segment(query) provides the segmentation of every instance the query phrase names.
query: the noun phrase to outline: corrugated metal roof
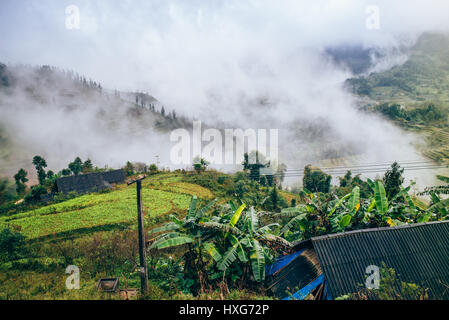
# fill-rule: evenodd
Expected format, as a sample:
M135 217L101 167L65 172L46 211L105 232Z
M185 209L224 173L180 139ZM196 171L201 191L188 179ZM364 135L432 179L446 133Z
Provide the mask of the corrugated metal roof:
M88 192L96 191L100 191L105 189L110 188L112 183L119 183L123 182L126 178L123 169L97 173L91 173L73 176L58 178L56 181L58 192L62 192L64 194L71 192L75 192L81 194Z
M433 223L407 225L391 228L384 228L361 230L318 237L311 239L327 281L328 289L333 298L358 291L364 285L366 277L366 268L371 265L381 266L383 261L390 268L394 269L399 279L404 282L413 283L429 289L429 299L449 299L449 222L437 222Z

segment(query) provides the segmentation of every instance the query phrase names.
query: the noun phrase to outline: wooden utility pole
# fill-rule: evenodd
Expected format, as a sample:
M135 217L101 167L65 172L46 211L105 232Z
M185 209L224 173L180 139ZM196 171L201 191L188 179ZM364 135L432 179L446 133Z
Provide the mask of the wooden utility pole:
M140 177L128 183L130 185L136 182L137 198L138 227L139 252L140 263L140 267L141 289L141 293L143 294L147 293L148 289L148 271L146 257L146 244L144 232L144 219L142 209L142 200L141 181L146 178L145 174L143 177Z

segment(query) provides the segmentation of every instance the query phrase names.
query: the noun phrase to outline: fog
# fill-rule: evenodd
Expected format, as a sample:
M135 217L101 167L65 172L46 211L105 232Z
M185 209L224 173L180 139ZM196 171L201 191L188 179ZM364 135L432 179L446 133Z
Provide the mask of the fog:
M319 165L329 162L351 164L416 160L421 158L414 146L420 139L406 133L384 120L357 110L356 99L343 88L344 81L352 75L347 69L337 66L324 53L326 48L356 45L368 48L375 48L384 54L381 59L373 59L370 71L385 70L406 60L406 53L400 49L412 45L423 31L449 31L449 3L445 1L239 1L122 1L118 2L94 1L2 1L0 5L0 28L7 31L0 41L0 61L8 64L25 63L33 65L47 64L73 70L102 83L104 88L148 92L170 109L220 128L260 128L279 129L279 161L287 164L290 168L299 169L308 163ZM152 125L144 126L136 131L131 121L116 121L116 128L98 126L98 109L106 108L107 102L84 97L77 112L68 113L58 105L37 104L17 91L14 97L2 98L1 119L14 129L14 140L28 150L47 155L49 162L58 166L77 155L91 158L98 164L116 166L128 160L153 162L157 153L164 165L170 166L168 134L157 134ZM73 3L80 8L80 30L67 30L65 8ZM366 28L367 5L377 5L379 9L379 30ZM116 107L115 120L123 118L121 106ZM431 178L424 175L422 184L427 184Z

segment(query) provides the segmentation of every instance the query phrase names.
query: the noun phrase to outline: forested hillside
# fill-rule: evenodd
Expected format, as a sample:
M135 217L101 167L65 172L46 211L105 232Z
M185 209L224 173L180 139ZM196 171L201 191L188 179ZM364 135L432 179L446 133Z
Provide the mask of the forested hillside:
M76 73L47 66L32 67L23 65L9 66L0 63L0 175L11 175L19 167L30 168L31 164L27 160L35 153L41 153L62 164L74 156L73 151L77 148L77 153L107 163L114 155L120 158L120 154L137 151L130 144L130 140L141 145L147 145L157 137L164 136L174 128L191 126L190 122L148 94L140 92L123 92L103 88L101 84ZM150 157L154 158L159 152L153 149ZM127 160L123 157L123 163Z

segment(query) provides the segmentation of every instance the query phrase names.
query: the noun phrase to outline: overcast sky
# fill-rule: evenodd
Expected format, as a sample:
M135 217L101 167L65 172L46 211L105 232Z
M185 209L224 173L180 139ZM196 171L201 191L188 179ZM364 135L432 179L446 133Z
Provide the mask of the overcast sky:
M312 1L225 0L197 0L181 1L161 0L129 1L1 0L0 5L0 61L16 63L47 64L73 69L99 80L111 88L149 90L168 77L184 77L188 83L204 65L210 73L228 63L226 56L232 57L234 63L242 63L258 50L266 50L276 54L278 50L287 56L302 48L319 47L344 43L357 43L390 45L401 35L410 35L429 30L447 30L449 25L449 0L375 1L346 0ZM65 10L68 5L76 5L80 11L80 30L67 30L65 22L67 17ZM368 5L378 5L380 15L380 30L370 30L366 28L366 20L369 14L365 11Z
M212 124L219 119L234 128L280 128L281 160L297 168L304 166L301 157L317 146L315 141L301 135L300 126L311 122L311 128L320 129L332 136L331 145L354 146L359 150L365 150L365 162L390 162L394 160L414 160L417 156L412 144L413 139L382 119L358 111L354 98L341 86L351 73L333 65L322 53L325 47L356 44L388 50L406 42L410 43L423 31L449 31L449 0L384 0L380 1L342 0L225 0L182 0L178 1L164 0L126 1L0 0L0 62L39 65L46 64L76 71L101 83L105 88L148 92L161 101L168 109ZM71 30L66 27L66 8L74 4L80 12L80 29ZM129 159L130 152L113 152L108 150L109 164L122 163L126 160L144 160L138 157ZM32 141L54 141L41 134L39 122L32 120ZM93 148L82 153L103 164L103 149ZM137 155L142 148L152 148L148 140L139 140L134 149ZM19 122L17 113L13 107L7 120L11 123ZM378 28L367 28L375 19L376 7L379 14ZM41 112L32 114L29 107L25 113L32 119L40 118ZM97 143L106 145L110 141L99 136ZM387 55L383 62L396 61L394 55ZM168 141L163 141L157 145L169 147ZM86 131L87 137L96 141L91 133ZM67 159L72 159L76 154L66 154ZM80 139L77 135L71 139L77 143ZM269 101L262 106L259 101ZM78 132L76 124L72 132ZM46 149L54 150L52 144ZM308 133L307 125L303 132Z

